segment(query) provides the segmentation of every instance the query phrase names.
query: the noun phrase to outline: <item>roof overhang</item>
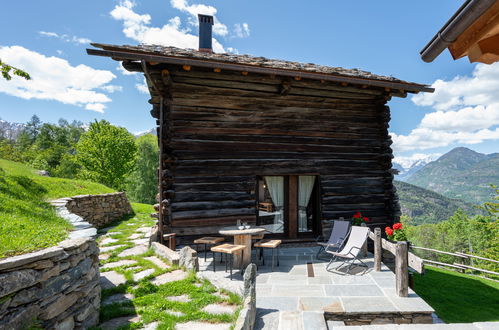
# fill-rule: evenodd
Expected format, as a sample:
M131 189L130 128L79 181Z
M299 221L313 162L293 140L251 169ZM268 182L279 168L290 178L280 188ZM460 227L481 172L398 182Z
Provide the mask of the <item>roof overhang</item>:
M381 87L389 90L415 93L424 92L434 92L434 88L429 87L426 85L404 82L397 82L380 80L334 74L330 74L314 72L300 71L266 67L235 63L184 57L167 56L155 53L133 52L115 49L114 50L108 49L103 50L99 49L87 49L87 54L92 55L110 57L118 61L143 61L158 64L162 63L175 65L210 68L219 68L223 70L227 70L290 77L298 77L306 79L322 80L341 83L358 84L356 85Z
M431 40L420 52L422 59L426 62L431 62L443 51L448 48L453 58L458 59L468 55L470 62L478 62L490 64L499 60L499 0L467 0L459 9Z

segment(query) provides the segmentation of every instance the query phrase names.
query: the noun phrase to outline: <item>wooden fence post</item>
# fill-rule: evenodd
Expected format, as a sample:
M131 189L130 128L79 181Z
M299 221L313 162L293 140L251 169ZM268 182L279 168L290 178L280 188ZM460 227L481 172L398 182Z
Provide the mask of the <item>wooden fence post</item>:
M374 243L374 271L381 271L382 253L381 230L380 228L375 228L374 231L375 236Z
M398 296L403 297L408 297L408 249L407 242L403 241L398 241L396 247L395 265L396 283L396 289Z

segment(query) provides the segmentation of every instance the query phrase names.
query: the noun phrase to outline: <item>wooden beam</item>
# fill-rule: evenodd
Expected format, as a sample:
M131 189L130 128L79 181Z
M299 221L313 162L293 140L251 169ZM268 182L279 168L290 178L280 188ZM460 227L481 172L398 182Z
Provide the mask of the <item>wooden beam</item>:
M289 176L289 190L288 201L289 207L288 224L289 232L288 237L293 238L297 238L298 220L298 176L294 175Z
M382 253L381 231L381 228L375 228L374 233L374 271L381 271Z
M408 295L408 249L407 242L402 242L398 241L396 247L395 262L396 284L396 290L399 297L407 297Z
M470 47L468 51L468 57L470 62L479 62L487 64L491 64L499 60L499 34L483 40L482 40L476 44Z

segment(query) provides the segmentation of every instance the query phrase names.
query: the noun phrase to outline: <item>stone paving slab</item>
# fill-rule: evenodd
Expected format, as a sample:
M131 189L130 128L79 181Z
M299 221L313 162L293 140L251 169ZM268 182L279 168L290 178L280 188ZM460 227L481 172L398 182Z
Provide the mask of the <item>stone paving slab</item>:
M228 323L213 323L201 322L189 321L191 322L183 323L177 323L175 329L178 330L228 330L231 328L232 324Z
M127 249L118 254L119 257L123 257L139 255L146 253L148 251L148 247L147 246L139 245L132 248Z
M98 244L101 246L114 243L119 241L117 240L119 239L115 239L110 237L106 237Z
M378 296L380 297L384 296L384 292L376 285L357 285L349 284L351 285L341 284L337 284L333 285L323 285L327 296L353 297L354 296Z
M166 283L185 279L188 275L185 271L181 270L174 270L174 271L160 275L151 280L151 283L155 285L161 285Z
M131 235L127 238L133 240L142 238L145 236L141 233L135 233Z
M141 321L139 316L124 316L126 317L121 317L112 319L105 322L99 325L99 328L103 330L113 330L118 329L127 325L128 324L137 322Z
M147 234L150 233L151 229L150 227L141 227L137 229L136 232L139 233Z
M394 312L399 311L387 297L341 297L341 298L345 312L349 313L356 312Z
M109 272L104 272L100 273L100 278L101 288L104 289L112 288L126 282L126 280L124 276L114 271L107 271Z
M121 260L119 261L107 263L100 267L101 269L108 268L112 268L124 266L128 266L133 265L137 263L137 261L133 260Z
M278 330L304 330L303 323L303 313L298 311L281 311L281 312L279 316L279 323Z
M343 309L341 299L338 297L303 297L299 299L299 309L303 311L318 311L323 312L326 310L329 312L343 312Z
M298 297L257 297L256 305L258 309L263 309L277 311L294 311L298 310Z
M328 330L328 329L325 318L324 317L324 313L320 312L307 311L302 313L303 325L304 330Z
M286 297L318 297L326 295L324 289L322 285L302 285L299 284L295 285L274 285L271 292L273 296Z
M133 274L133 280L137 282L154 273L155 270L153 269L146 269L142 271L137 273Z
M202 309L202 311L212 314L230 314L234 313L237 308L238 307L233 305L215 304L209 304Z
M125 245L113 245L115 246L100 247L99 249L101 253L104 252L109 252L115 250L124 246Z
M152 257L146 257L143 259L150 261L162 269L166 269L170 267L164 262L162 260L155 256L150 256Z
M128 293L122 294L124 293L117 293L119 294L115 294L108 297L102 301L102 305L109 305L115 303L122 303L127 302L134 298L134 297L132 294Z

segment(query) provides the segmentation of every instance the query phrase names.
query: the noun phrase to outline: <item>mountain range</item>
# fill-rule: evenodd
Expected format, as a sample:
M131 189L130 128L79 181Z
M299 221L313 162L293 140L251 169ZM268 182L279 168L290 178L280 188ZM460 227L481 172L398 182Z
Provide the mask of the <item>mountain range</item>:
M423 188L437 192L451 199L459 199L474 204L481 204L490 200L494 195L494 190L490 188L490 184L499 185L499 153L487 154L479 153L467 148L460 147L451 150L436 160L429 163L407 178L406 182Z
M459 209L463 210L466 214L471 215L481 214L481 211L472 204L458 199L452 199L430 190L426 189L401 181L395 181L394 183L397 190L397 194L399 198L402 214L412 218L414 224L433 223L437 223L447 219L455 213Z

